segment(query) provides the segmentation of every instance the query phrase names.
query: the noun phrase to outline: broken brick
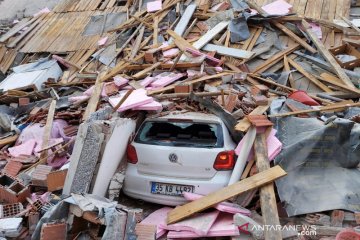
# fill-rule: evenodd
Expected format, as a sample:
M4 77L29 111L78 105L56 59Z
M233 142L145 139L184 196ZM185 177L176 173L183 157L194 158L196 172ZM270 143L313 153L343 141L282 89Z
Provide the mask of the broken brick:
M251 124L255 126L256 127L262 127L269 126L273 126L273 123L270 121L268 119L265 115L248 115L247 117Z
M38 165L35 169L33 173L32 174L32 184L38 186L47 186L47 175L51 172L52 168L51 166L45 165Z
M66 239L67 229L66 223L46 223L42 225L40 240L49 240L62 239Z
M3 170L3 172L10 176L15 177L16 177L19 172L21 169L23 165L22 164L22 163L15 161L8 161L8 162Z
M49 173L47 176L47 183L48 191L55 191L60 190L63 188L65 181L67 173L67 169L63 170L55 171Z

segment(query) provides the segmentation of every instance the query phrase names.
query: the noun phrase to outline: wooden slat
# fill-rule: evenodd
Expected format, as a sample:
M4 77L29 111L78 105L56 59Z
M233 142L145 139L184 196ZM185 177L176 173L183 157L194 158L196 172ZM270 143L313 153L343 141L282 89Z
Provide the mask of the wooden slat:
M220 202L224 201L241 193L257 188L266 184L272 182L277 179L286 175L286 173L279 165L274 167L257 174L234 184L230 185L210 194L199 199L178 207L174 209L168 213L167 224L171 224L186 218L190 216L195 213L199 212L212 206Z
M274 186L272 182L266 185L265 185L260 188L260 201L262 216L264 220L264 224L270 226L278 226L280 225L274 188ZM267 144L266 139L265 132L263 133L258 133L255 138L254 147L255 156L256 160L256 164L259 174L270 169L270 162L268 158ZM280 229L271 229L268 231L264 231L265 239L282 239L282 233Z
M332 92L332 90L318 80L304 69L297 63L293 60L290 58L289 57L288 61L290 64L291 65L314 84L321 89L326 92Z
M259 66L252 72L256 73L261 73L265 71L273 65L277 63L279 61L283 59L283 56L288 54L294 51L299 48L300 44L296 44L292 46L290 48L290 45L287 49L283 50L276 54L272 57L268 59Z
M44 130L41 149L42 149L46 148L49 144L54 117L56 108L56 104L57 102L56 100L52 100L48 111L47 118ZM42 159L46 159L48 155L48 151L42 151L40 157Z
M333 68L342 81L347 85L354 88L354 85L341 67L337 62L330 52L328 51L322 43L317 37L316 35L311 29L310 25L304 20L302 20L302 24L304 27L306 32L316 46L318 50L321 54L329 63Z

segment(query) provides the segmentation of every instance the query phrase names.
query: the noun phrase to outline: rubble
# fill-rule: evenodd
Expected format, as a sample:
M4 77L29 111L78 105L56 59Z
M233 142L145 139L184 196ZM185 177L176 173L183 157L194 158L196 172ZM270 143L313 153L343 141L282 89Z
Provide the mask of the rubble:
M53 9L45 8L32 16L1 26L0 31L0 162L0 237L16 239L183 239L227 237L233 239L360 239L359 157L360 153L360 82L359 1L262 0L192 1L169 0L135 1L61 0ZM145 177L137 182L128 176L131 172ZM138 190L128 193L129 182ZM213 162L208 166L200 166L204 160ZM201 154L204 149L216 155L207 154ZM141 195L145 188L150 197ZM139 166L134 171L128 166Z

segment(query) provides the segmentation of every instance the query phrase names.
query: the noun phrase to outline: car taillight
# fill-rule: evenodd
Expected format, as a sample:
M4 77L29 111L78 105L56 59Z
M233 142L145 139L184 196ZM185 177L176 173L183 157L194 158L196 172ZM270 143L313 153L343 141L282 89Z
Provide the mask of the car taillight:
M138 161L137 155L135 147L130 144L127 147L127 159L129 163L136 164Z
M235 162L234 154L234 150L230 150L232 151L225 151L221 152L218 154L214 163L214 169L219 170L231 170L234 168Z

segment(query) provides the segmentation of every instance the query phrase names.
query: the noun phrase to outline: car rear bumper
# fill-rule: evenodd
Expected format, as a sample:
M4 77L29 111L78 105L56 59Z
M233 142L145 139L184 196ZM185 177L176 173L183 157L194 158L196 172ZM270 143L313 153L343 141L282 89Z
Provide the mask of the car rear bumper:
M230 171L223 171L217 172L213 178L208 180L190 179L185 179L164 177L140 174L139 174L135 165L129 164L126 171L124 184L123 191L126 195L136 199L140 199L145 201L171 206L175 206L186 203L186 201L183 197L179 196L172 196L156 194L151 194L151 183L155 182L182 185L189 185L194 186L194 193L204 195L206 195L212 192L220 189L227 185L229 181L231 173Z

